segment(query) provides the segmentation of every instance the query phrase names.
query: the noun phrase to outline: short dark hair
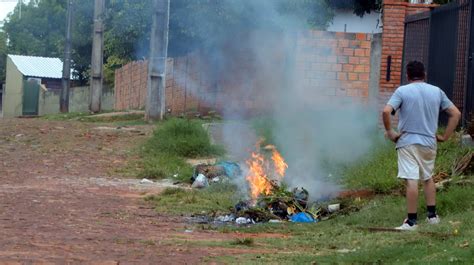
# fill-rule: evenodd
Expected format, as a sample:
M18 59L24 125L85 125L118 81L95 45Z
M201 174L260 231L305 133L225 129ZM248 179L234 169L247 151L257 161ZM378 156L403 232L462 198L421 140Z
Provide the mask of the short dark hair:
M407 64L406 69L407 74L409 79L412 80L423 80L425 77L425 68L423 63L415 60L416 61L411 61Z

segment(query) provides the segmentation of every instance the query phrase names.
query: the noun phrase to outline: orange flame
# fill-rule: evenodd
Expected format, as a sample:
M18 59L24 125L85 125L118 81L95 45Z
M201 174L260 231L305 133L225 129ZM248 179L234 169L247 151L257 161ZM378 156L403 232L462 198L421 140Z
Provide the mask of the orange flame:
M249 167L249 171L246 178L250 185L250 189L251 197L254 201L261 194L269 195L272 187L272 186L265 173L264 166L265 168L265 161L263 155L256 153L252 153L252 158L246 162Z
M288 166L279 152L275 149L273 149L272 159L274 163L275 171L281 176L279 177L284 177L285 175L286 170L288 167Z
M249 171L246 178L249 183L250 189L250 196L254 202L261 194L267 195L271 194L273 185L272 179L279 181L285 176L285 172L288 167L280 153L276 149L276 147L272 145L269 145L263 148L272 151L271 159L273 162L273 170L270 170L270 162L261 153L257 153L253 152L250 159L246 162L249 168ZM273 178L269 178L269 175L273 175Z

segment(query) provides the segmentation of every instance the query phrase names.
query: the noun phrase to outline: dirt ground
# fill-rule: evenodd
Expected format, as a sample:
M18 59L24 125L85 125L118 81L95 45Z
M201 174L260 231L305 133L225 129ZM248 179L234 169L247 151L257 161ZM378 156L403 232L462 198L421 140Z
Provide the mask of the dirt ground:
M151 126L138 126L136 130L122 130L96 129L100 125L75 122L56 122L37 119L0 119L0 264L153 264L193 264L202 262L204 257L245 253L253 250L204 247L182 244L182 240L232 240L240 235L232 233L220 233L212 231L185 231L188 225L182 217L167 216L156 212L142 199L145 194L160 192L163 188L157 185L141 185L138 180L121 178L117 170L125 165L128 159L137 159L129 152L143 141L152 130Z

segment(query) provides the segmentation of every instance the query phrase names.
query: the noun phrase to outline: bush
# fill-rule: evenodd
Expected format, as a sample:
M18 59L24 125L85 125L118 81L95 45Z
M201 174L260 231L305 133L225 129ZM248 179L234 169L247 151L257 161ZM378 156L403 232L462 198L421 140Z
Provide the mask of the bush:
M143 168L139 176L153 179L168 178L178 173L177 180L188 181L191 177L193 173L193 169L190 165L186 163L185 158L191 158L220 155L224 154L224 148L211 144L209 136L199 120L171 119L159 124L153 135L145 144L142 149L142 161Z
M154 133L152 138L148 142L145 147L145 152L151 154L162 154L193 158L203 156L221 155L224 153L224 149L220 146L212 145L208 134L202 126L201 122L197 120L171 119L160 126Z

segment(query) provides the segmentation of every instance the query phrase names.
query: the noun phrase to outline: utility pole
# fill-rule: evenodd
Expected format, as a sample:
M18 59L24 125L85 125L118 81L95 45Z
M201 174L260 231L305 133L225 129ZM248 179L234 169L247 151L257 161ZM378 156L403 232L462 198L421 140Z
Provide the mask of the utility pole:
M151 35L149 60L147 89L146 110L145 119L150 122L163 119L165 111L165 91L166 65L168 42L169 16L170 0L154 0L153 15L153 21Z
M94 29L92 53L91 64L91 93L90 112L96 113L101 111L101 102L103 83L103 42L104 25L103 21L105 6L105 0L95 0L94 15Z
M66 36L64 54L63 70L62 75L62 87L60 99L60 112L65 113L69 112L69 90L70 86L71 66L71 36L72 14L72 0L68 0L67 5L67 15Z

